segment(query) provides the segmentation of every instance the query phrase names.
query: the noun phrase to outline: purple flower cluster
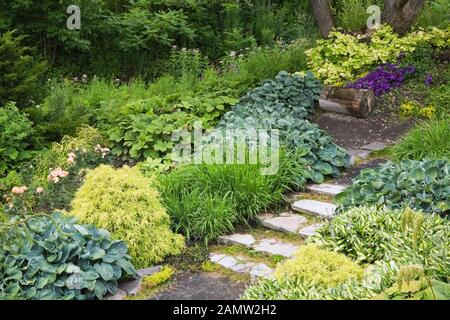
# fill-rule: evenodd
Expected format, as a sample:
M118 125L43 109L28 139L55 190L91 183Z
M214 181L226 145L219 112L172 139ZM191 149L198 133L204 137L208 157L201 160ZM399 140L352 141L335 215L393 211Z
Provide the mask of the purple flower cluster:
M348 84L346 87L348 88L365 89L373 89L375 95L379 96L395 88L400 87L403 83L407 75L413 74L416 70L413 66L401 67L395 64L385 64L379 66L363 78L358 79L356 82Z
M433 76L430 74L428 74L425 79L425 83L427 86L431 86L433 82Z

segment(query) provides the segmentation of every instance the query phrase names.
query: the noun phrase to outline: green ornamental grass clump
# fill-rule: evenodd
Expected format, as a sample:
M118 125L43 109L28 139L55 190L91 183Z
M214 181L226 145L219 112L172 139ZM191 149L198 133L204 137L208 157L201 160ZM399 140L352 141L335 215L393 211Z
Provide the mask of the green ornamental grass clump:
M450 164L448 160L429 160L425 159L420 161L410 160L405 160L398 163L388 162L374 169L369 169L363 170L359 176L354 180L352 185L336 196L335 200L338 205L338 212L343 212L353 207L368 205L375 205L379 207L386 206L393 209L397 209L408 206L413 209L417 210L421 210L427 213L438 213L446 216L450 210Z
M450 159L450 116L449 116L438 119L434 119L420 123L410 131L401 139L399 143L394 146L392 150L392 158L396 161L401 161L406 159L419 160L426 158L433 159Z
M127 246L123 241L112 240L108 232L91 225L82 225L77 223L77 219L70 217L66 217L59 213L55 213L50 216L40 216L29 219L19 228L10 229L8 233L8 241L0 242L0 300L7 299L68 300L84 300L96 298L101 299L106 295L116 293L119 279L136 275L136 271L130 261Z
M171 222L169 217L160 202L160 197L158 192L149 185L153 182L146 178L136 169L126 167L116 170L108 166L103 165L87 173L85 182L76 194L72 204L71 214L75 215L84 223L89 223L105 229L111 232L112 237L123 240L127 243L134 265L138 268L143 268L162 261L167 256L179 254L184 247L184 241L182 236L173 233L170 229Z
M163 202L173 220L175 230L183 233L189 238L208 242L227 232L232 232L236 223L249 221L259 213L283 202L285 192L290 189L299 189L305 184L307 176L304 165L301 161L305 151L300 149L294 152L281 150L278 171L275 175L265 175L261 174L262 165L258 164L209 165L205 164L184 166L160 178L160 186Z

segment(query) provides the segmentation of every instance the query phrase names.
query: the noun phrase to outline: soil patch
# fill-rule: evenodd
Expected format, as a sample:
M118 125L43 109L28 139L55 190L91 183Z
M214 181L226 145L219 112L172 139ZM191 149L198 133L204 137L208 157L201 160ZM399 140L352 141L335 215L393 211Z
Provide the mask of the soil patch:
M158 293L158 294L151 299L156 300L238 300L244 292L246 287L246 283L235 282L224 276L211 273L186 271L174 277L174 284Z
M380 142L388 145L394 143L414 125L415 119L402 119L394 112L390 110L382 103L377 101L377 106L374 112L366 119L361 119L346 115L340 114L319 112L313 121L318 124L320 128L332 136L337 144L343 147L357 149L365 145L375 142Z

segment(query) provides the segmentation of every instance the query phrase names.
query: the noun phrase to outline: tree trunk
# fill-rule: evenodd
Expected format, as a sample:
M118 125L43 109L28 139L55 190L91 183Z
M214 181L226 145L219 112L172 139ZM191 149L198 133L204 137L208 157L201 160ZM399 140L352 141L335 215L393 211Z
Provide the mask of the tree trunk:
M424 0L384 0L384 9L382 15L382 19L383 23L387 23L392 26L395 32L401 35L407 32L416 20L424 4Z
M360 118L367 118L373 111L375 107L375 98L373 90L369 89L358 89L326 86L322 92L318 106L322 110L351 115Z
M330 3L329 0L311 0L311 3L314 15L318 25L321 33L324 37L328 37L329 34L332 30L334 26L334 22L331 13Z

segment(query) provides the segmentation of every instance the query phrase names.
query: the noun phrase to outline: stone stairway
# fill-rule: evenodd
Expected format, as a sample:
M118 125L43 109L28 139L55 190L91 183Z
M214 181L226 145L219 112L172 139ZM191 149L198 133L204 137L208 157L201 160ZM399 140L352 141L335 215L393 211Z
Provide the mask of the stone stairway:
M285 240L281 240L282 237L276 235L288 234L292 237L298 236L299 240L307 238L314 235L317 229L325 225L334 216L336 208L334 204L330 203L334 197L345 189L345 185L327 184L317 185L311 184L307 188L308 193L298 194L294 194L290 197L292 200L291 207L292 211L283 213L279 215L269 214L263 214L257 217L262 226L266 229L274 231L270 237L257 240L252 234L235 234L220 236L219 243L232 246L241 246L252 251L268 256L278 256L282 259L289 259L293 257L300 246ZM210 261L237 273L245 273L250 274L252 280L260 278L270 278L275 270L264 263L258 263L250 261L250 259L243 256L233 256L219 252L215 252L210 254ZM328 202L310 199L323 196ZM296 200L299 196L303 199Z

